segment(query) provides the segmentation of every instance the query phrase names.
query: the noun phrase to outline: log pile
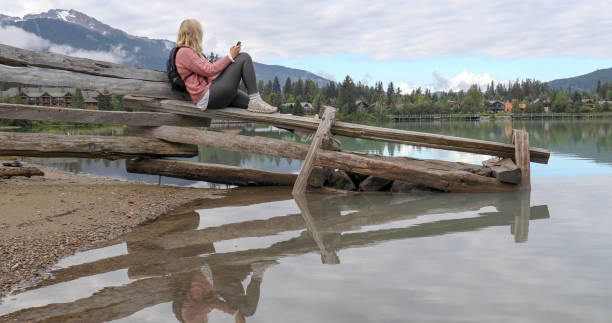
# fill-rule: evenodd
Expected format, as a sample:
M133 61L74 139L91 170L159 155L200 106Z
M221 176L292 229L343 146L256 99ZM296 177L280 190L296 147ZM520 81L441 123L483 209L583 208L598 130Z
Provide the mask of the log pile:
M339 122L334 119L335 109L326 109L320 119L278 114L260 114L234 108L199 110L191 102L179 101L169 87L163 72L126 67L116 64L56 54L30 51L0 44L0 75L0 80L25 84L79 87L97 90L104 94L124 95L123 100L125 108L146 112L94 111L0 103L0 118L100 124L120 124L126 126L123 137L77 136L44 134L0 133L0 155L47 157L71 157L127 159L127 171L238 185L294 185L294 194L303 194L307 186L359 191L410 191L431 189L448 192L507 192L530 187L530 162L547 163L550 153L543 149L530 147L527 132L514 130L511 144ZM334 139L334 135L495 156L496 159L485 161L483 166L434 160L383 156L342 150ZM304 160L300 175L165 159L169 157L191 157L197 155L199 145L232 151ZM211 118L262 123L299 132L316 132L310 145L270 138L244 136L183 127L207 127Z

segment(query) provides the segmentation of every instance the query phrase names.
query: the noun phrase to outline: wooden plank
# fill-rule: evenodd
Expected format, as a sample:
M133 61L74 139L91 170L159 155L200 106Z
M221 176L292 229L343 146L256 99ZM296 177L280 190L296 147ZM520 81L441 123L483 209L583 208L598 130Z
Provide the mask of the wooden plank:
M304 194L308 185L308 180L314 166L314 162L325 135L329 132L334 120L336 109L328 108L324 112L321 122L313 139L302 166L292 191L293 195Z
M12 167L6 167L0 165L0 178L8 178L18 176L23 176L27 177L36 176L44 176L44 172L39 169L35 167L30 166Z
M164 157L168 156L181 157L191 157L196 156L198 151L196 146L190 145L169 143L154 139L134 137L90 136L82 135L62 135L54 134L22 133L0 132L0 155L39 157L75 157L117 159L135 157Z
M507 158L514 158L514 145L488 141L426 133L396 129L377 127L341 122L334 122L330 132L337 135L425 147L482 154ZM303 129L315 132L321 122L311 118L280 114L266 114L254 113L241 109L234 108L199 110L192 103L178 100L157 100L153 98L140 97L129 95L123 98L124 106L134 109L147 110L221 119L243 120L268 124L287 129ZM531 162L547 163L550 155L548 150L533 147L529 149Z
M529 142L529 136L526 131L514 129L512 136L512 140L515 146L515 157L514 157L516 165L521 169L521 188L529 190L531 188L530 175L530 165Z
M483 161L483 165L491 169L493 176L499 179L500 181L513 184L520 184L521 180L521 169L509 158L500 159L498 158L495 158Z
M292 186L297 178L297 174L283 173L254 169L243 168L232 166L174 160L160 159L131 159L126 161L126 170L131 173L151 174L193 180L198 180L216 183L243 186Z
M67 108L49 107L19 104L0 103L0 119L32 120L43 121L50 121L93 124L128 125L137 126L158 126L162 125L185 126L208 127L211 119L207 118L179 115L169 113L147 112L102 111Z
M160 82L146 81L131 79L122 79L82 74L65 71L37 69L25 67L11 67L0 65L0 80L7 82L13 82L27 84L93 89L98 90L104 94L112 94L124 95L129 93L145 96L149 96L159 98L175 98L170 88L169 82Z
M104 76L127 79L133 79L160 82L167 82L168 79L166 73L160 71L156 71L125 66L119 64L64 55L60 54L27 50L2 44L0 44L0 64L12 66L31 66L63 70L93 75Z
M326 168L336 168L393 180L401 180L445 191L462 192L473 192L516 191L516 186L499 182L497 179L478 175L467 171L442 169L439 165L434 164L430 167L426 160L396 159L389 157L377 159L355 153L321 150L314 164ZM288 158L303 159L307 156L308 145L276 139L254 136L245 136L169 126L161 126L143 129L143 136L160 139L172 142L200 145L233 151L267 155Z

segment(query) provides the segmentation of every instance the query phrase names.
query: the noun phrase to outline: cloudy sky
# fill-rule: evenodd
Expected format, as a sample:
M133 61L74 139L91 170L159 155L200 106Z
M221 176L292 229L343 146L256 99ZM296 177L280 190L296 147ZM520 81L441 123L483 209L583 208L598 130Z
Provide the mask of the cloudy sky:
M587 73L596 69L612 67L612 2L593 0L576 1L556 0L525 1L505 0L372 1L356 0L321 1L317 0L301 1L256 0L244 1L124 1L62 0L16 1L1 0L3 14L14 16L43 12L53 8L76 9L134 35L175 40L179 22L186 18L195 18L201 21L205 30L205 49L223 52L239 39L246 49L259 62L301 68L340 81L348 74L354 79L373 84L376 80L392 81L406 90L416 86L438 89L462 87L466 84L532 78L545 81Z

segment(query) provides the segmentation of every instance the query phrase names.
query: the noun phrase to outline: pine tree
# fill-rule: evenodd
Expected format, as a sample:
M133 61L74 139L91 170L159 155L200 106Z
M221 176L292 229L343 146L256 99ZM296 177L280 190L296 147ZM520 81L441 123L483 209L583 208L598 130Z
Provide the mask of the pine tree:
M303 116L304 114L304 110L298 99L296 97L293 107L293 112L292 110L293 115L299 116Z
M393 104L394 100L394 87L393 82L390 82L388 85L386 95L387 93L387 101L389 104Z
M120 96L113 94L112 94L110 99L110 103L112 108L112 110L119 111L125 110L123 108L122 99Z
M110 103L111 97L108 95L103 95L101 94L97 96L96 99L98 103L98 109L101 110L112 110L111 101Z
M290 78L288 76L283 87L282 92L282 94L286 97L284 98L288 98L291 93L292 87L292 83Z
M77 88L75 91L74 95L72 96L71 107L74 108L83 109L85 108L85 104L83 95L81 89Z
M281 88L278 77L276 76L275 75L273 82L272 89L272 93L281 94Z
M313 100L313 107L316 113L318 114L322 105L321 99L322 99L321 93L317 93Z

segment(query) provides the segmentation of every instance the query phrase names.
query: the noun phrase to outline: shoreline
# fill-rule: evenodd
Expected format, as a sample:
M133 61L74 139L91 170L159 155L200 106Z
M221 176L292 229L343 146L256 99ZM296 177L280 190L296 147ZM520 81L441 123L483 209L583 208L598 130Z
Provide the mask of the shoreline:
M23 163L27 166L35 166L46 174L41 177L15 177L8 179L0 179L0 248L0 298L13 292L36 284L49 276L49 271L56 262L77 252L101 246L107 241L116 238L142 223L150 221L187 203L204 198L215 198L226 191L218 189L182 187L144 183L64 172L51 167Z

